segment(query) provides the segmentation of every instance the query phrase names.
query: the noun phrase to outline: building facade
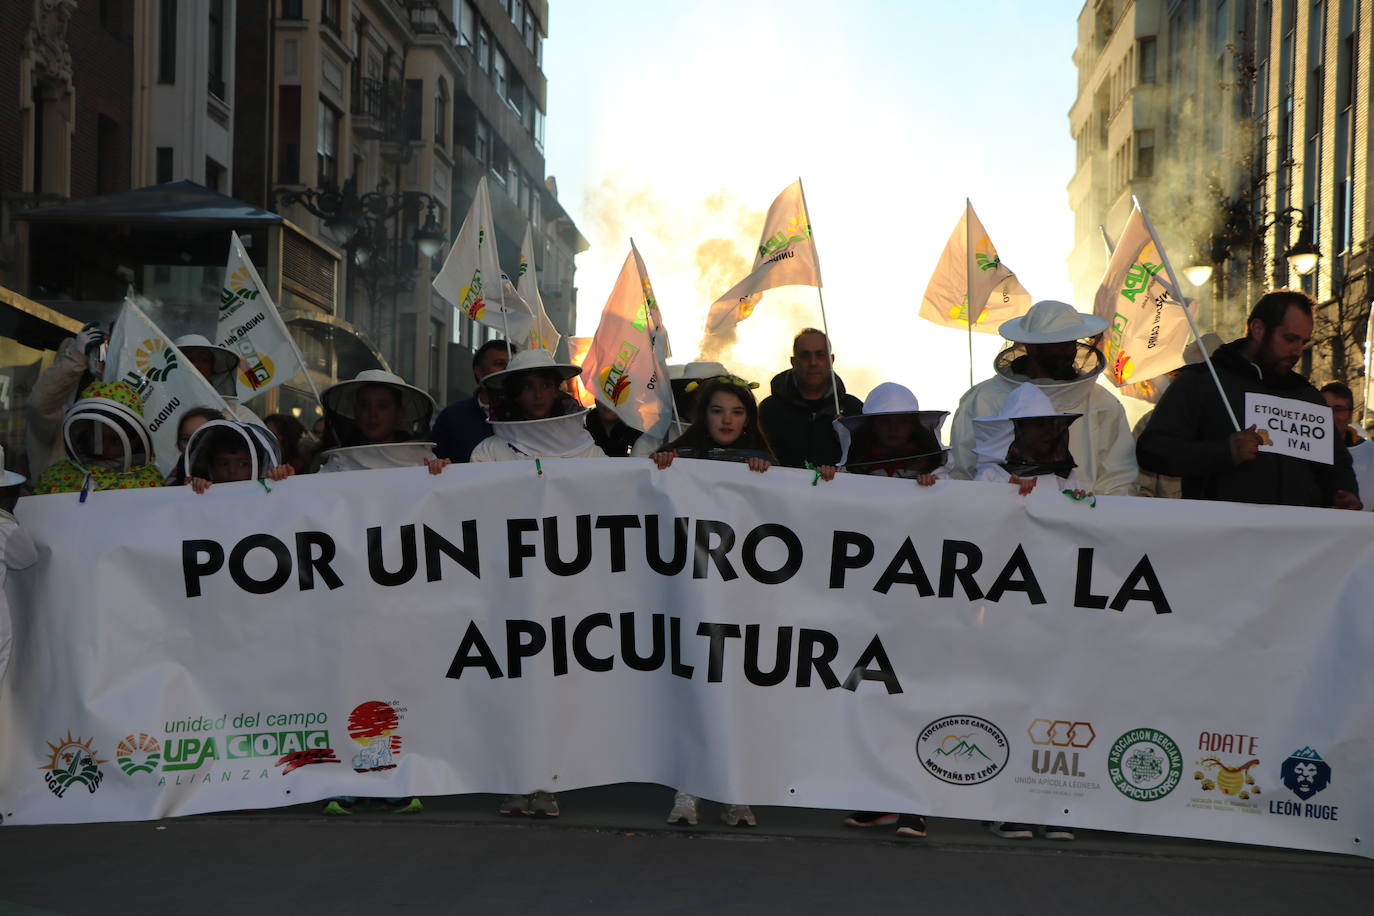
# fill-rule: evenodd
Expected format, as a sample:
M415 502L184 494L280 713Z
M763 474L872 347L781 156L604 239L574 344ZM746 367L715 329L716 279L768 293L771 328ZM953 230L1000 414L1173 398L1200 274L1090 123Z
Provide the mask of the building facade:
M1136 195L1147 208L1177 271L1203 281L1184 290L1199 301L1199 325L1228 339L1239 336L1250 305L1266 289L1301 286L1320 302L1316 333L1304 367L1314 378L1346 380L1364 402L1366 326L1370 310L1369 253L1374 241L1374 189L1369 182L1370 69L1374 56L1374 6L1365 0L1087 0L1078 18L1078 94L1069 115L1077 150L1076 170L1067 188L1076 226L1069 268L1079 302L1090 302L1107 259L1099 225L1116 232Z

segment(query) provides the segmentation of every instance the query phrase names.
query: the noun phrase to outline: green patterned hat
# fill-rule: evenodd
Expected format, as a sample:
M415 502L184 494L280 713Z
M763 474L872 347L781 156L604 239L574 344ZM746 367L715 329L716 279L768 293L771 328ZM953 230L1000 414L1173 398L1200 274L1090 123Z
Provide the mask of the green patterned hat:
M97 398L112 400L125 406L141 417L143 413L143 403L141 397L131 388L123 382L96 381L90 384L81 394L81 400Z

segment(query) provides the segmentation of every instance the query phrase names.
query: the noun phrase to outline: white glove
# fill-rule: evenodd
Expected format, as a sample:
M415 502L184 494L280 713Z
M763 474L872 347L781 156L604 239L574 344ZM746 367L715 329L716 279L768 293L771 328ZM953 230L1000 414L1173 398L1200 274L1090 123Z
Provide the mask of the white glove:
M92 348L98 346L106 340L108 335L101 327L98 322L91 322L84 326L75 337L75 344L80 352L86 353Z

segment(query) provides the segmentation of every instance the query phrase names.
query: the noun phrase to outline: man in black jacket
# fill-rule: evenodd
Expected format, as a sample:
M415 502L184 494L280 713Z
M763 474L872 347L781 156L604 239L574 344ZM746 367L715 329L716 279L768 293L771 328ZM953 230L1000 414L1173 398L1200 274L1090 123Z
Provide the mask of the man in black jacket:
M831 385L833 357L826 334L814 328L805 328L794 339L791 369L778 374L772 379L770 395L759 405L760 421L774 453L783 466L804 467L808 461L816 466L837 464L840 457L840 446L832 425L836 416L835 395ZM836 374L833 381L839 392L840 412L847 417L862 414L862 401L846 393L842 382Z
M1141 468L1181 478L1184 498L1285 505L1361 509L1349 453L1341 441L1333 442L1334 463L1330 465L1259 450L1263 440L1255 426L1235 432L1205 364L1186 366L1168 387L1136 447ZM1247 391L1326 406L1323 397L1304 377L1293 371L1312 335L1314 302L1301 291L1280 290L1263 295L1249 315L1246 336L1217 349L1211 359L1236 417L1244 416Z

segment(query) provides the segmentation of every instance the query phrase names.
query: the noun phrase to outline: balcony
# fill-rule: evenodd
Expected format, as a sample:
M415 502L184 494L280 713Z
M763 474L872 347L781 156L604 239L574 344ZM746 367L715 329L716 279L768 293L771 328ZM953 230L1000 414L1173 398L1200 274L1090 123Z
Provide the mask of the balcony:
M412 30L416 35L434 35L447 37L451 41L457 41L457 29L443 7L449 4L442 4L437 0L406 0L405 4Z
M402 132L403 94L400 87L395 81L386 81L363 77L353 79L351 98L352 127L355 134L366 138L381 139L398 137Z

